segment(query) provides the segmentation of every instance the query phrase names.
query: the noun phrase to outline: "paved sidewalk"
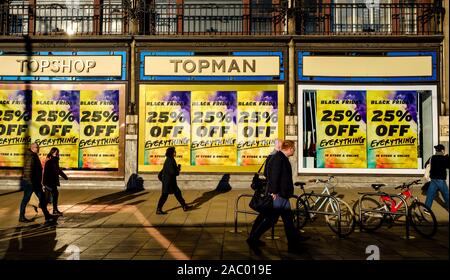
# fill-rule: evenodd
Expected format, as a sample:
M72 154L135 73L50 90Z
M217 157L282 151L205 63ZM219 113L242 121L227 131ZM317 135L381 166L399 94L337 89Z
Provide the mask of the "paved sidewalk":
M55 225L43 225L44 221L41 211L35 216L35 222L28 224L18 223L18 209L22 196L22 192L0 191L0 259L57 259L78 258L77 253L79 249L81 259L158 260L162 259L223 260L278 260L282 259L307 260L364 260L369 256L366 252L367 245L378 245L381 260L422 259L449 259L448 214L436 201L433 205L440 225L436 236L431 240L420 237L411 229L412 240L404 240L404 225L395 225L390 228L384 226L375 233L355 232L345 240L337 238L321 218L305 227L305 234L313 237L305 243L305 250L300 254L288 254L281 219L275 230L275 236L280 238L272 240L269 232L265 235L266 246L262 248L262 255L256 255L249 249L245 241L255 216L248 214L239 214L238 232L234 233L234 208L236 198L243 193L251 194L251 190L234 190L225 193L203 190L182 192L186 200L195 206L192 211L184 212L177 203L175 197L170 196L164 208L170 214L161 216L155 214L156 204L160 194L158 191L145 191L137 193L127 193L116 190L64 190L60 192L60 209L64 214ZM337 189L338 194L351 205L357 198L357 192L362 190ZM32 219L35 214L33 207L27 206L27 217ZM248 200L244 200L239 204L239 209L248 209Z

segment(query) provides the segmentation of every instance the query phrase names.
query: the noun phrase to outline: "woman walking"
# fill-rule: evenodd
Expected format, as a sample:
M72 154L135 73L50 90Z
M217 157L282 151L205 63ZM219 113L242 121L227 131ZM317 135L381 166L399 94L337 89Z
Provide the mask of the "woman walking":
M166 159L163 166L162 173L162 193L157 206L156 214L161 215L167 214L167 212L163 211L162 208L167 199L169 194L174 194L177 199L181 205L184 211L190 210L191 206L188 206L183 198L180 190L177 184L176 176L178 176L182 165L177 164L175 159L176 153L175 147L169 147L166 151Z
M52 195L53 209L53 215L62 215L58 208L58 199L59 195L58 186L60 186L59 176L63 177L66 181L68 178L64 172L61 169L59 165L59 149L53 146L47 156L47 160L44 167L43 185L50 191Z

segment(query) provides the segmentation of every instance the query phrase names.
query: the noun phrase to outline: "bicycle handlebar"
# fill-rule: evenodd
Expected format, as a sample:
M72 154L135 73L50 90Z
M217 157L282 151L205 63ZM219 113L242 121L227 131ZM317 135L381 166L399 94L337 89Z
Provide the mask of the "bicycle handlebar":
M328 179L312 179L308 180L308 182L315 183L328 183L335 177L333 176L329 176Z
M415 180L409 183L404 183L401 185L394 188L396 189L401 189L408 188L413 185L419 184L421 180L419 179L417 180Z

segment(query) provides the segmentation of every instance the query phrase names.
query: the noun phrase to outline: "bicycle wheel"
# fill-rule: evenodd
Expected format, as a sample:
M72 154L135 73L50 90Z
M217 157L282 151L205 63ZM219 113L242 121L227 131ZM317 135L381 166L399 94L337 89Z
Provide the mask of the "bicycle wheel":
M382 207L378 201L372 198L368 197L364 197L361 201L358 201L354 204L353 209L356 217L358 217L358 221L360 224L361 228L369 232L374 231L381 227L385 216L382 213L368 212L365 211L372 210L382 210ZM361 214L361 221L359 218L360 211L359 208L363 210Z
M308 209L304 200L302 199L298 199L297 202L297 206L295 210L294 211L295 215L294 216L294 224L298 230L302 229L305 225L309 217L309 214Z
M437 231L437 221L435 216L431 209L427 207L424 203L417 201L413 202L408 210L408 214L409 220L415 231L424 237L431 238Z
M353 212L350 206L344 201L340 199L337 199L340 207L341 215L340 225L341 229L340 236L339 233L339 217L336 215L326 215L325 218L330 229L341 237L345 237L349 235L354 231L355 225L355 220ZM338 209L337 204L335 200L330 199L325 209L326 213L333 213L337 214Z

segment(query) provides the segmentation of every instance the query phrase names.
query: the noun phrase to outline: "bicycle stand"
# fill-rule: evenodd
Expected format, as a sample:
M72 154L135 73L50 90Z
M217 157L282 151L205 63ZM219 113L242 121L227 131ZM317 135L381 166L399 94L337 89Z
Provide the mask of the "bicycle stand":
M339 200L335 197L331 195L315 193L304 193L299 196L298 197L296 203L296 208L297 214L296 212L297 216L299 211L298 206L299 205L298 201L301 200L308 204L308 199L306 196L311 197L311 196L319 198L322 197L326 199L324 200L330 199L335 201L337 206L337 213L326 212L326 211L311 210L307 204L307 207L308 215L312 213L313 214L330 215L337 216L338 218L338 236L341 237L341 210L339 202ZM305 197L303 200L304 195ZM309 215L308 218L309 220Z
M382 192L383 193L377 192L357 192L360 196L358 200L358 205L360 206L361 204L362 199L366 197L376 196L380 197L381 196L388 196L400 199L405 207L405 211L398 211L394 213L394 212L382 210L367 209L363 209L359 207L359 222L360 232L364 231L363 230L362 225L362 214L365 213L377 213L387 215L385 214L398 215L404 215L406 220L405 223L405 228L406 234L405 239L409 240L411 238L410 234L409 223L408 209L408 205L405 199L401 196L397 194L390 194ZM411 237L414 238L414 236Z

